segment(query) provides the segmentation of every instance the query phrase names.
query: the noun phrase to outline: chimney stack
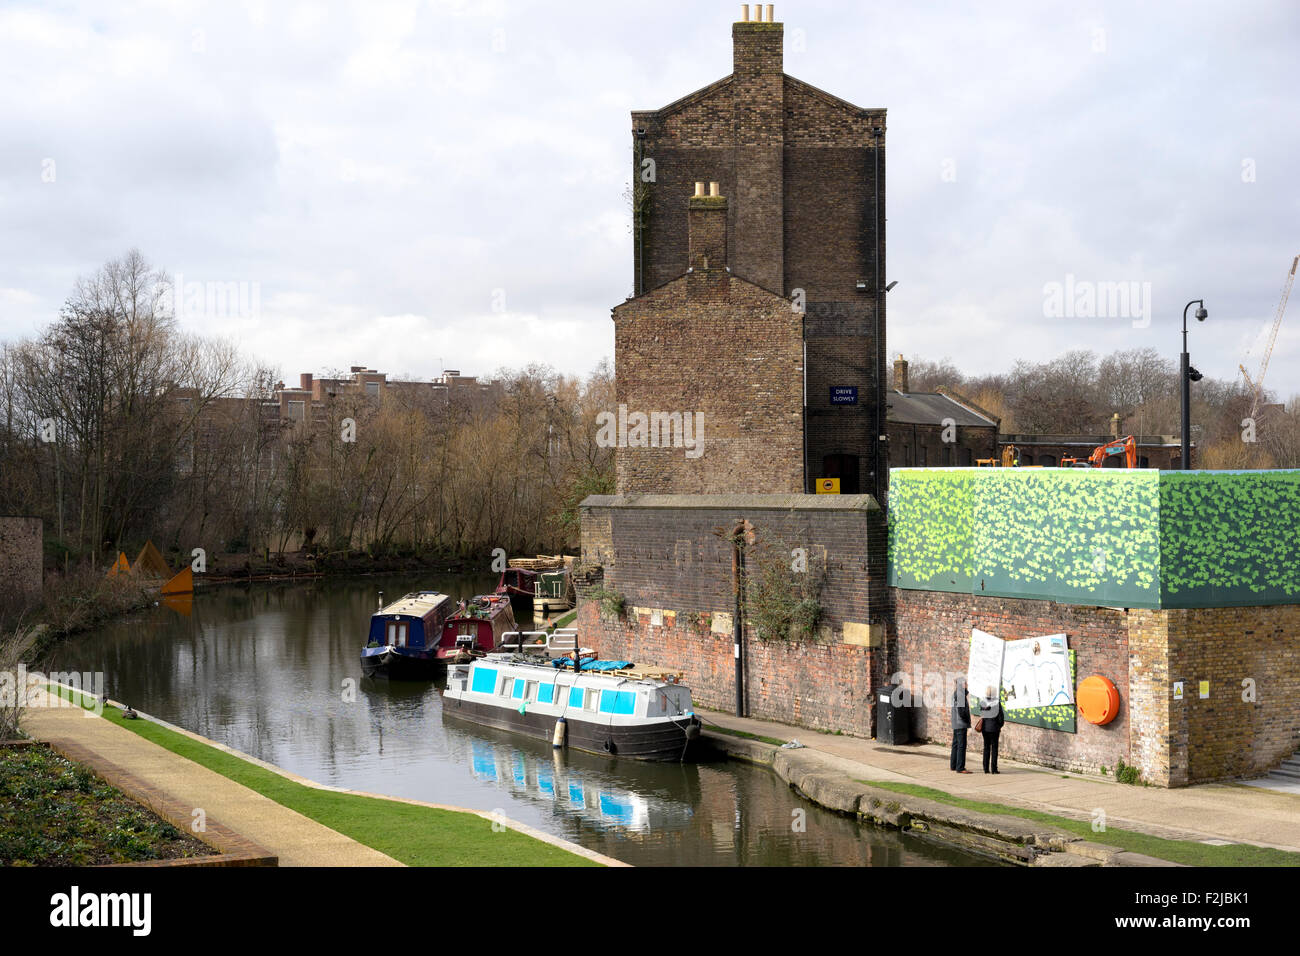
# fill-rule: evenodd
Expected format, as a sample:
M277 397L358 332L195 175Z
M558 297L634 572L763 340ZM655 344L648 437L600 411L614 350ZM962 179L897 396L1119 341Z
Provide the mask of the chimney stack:
M307 391L311 391L312 387L313 377L313 373L300 373L300 389Z
M907 393L909 389L908 374L908 363L900 353L893 364L893 387L897 392Z
M733 71L738 74L751 75L779 75L783 73L783 24L774 21L774 4L766 4L766 20L762 4L754 4L754 19L750 19L749 5L745 3L742 7L742 19L733 24Z
M696 182L694 195L688 200L688 267L694 272L723 272L727 264L727 199L719 194L719 183L709 182L707 196L704 182Z

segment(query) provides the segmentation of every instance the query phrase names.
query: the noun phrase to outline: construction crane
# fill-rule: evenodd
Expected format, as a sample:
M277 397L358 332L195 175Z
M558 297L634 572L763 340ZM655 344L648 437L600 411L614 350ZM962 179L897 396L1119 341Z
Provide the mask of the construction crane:
M1260 368L1253 382L1243 364L1239 366L1248 387L1254 390L1254 396L1248 418L1255 419L1263 394L1263 383L1285 310L1300 262L1300 255L1296 255L1293 259L1286 277L1261 362Z

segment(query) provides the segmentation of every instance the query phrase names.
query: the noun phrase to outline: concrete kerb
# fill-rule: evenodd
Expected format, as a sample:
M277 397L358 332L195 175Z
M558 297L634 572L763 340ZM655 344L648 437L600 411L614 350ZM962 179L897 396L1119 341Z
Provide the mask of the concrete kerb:
M477 816L491 824L515 831L597 863L612 867L626 867L630 865L537 829L514 819L490 812L332 786L319 783L139 710L134 710L138 717L164 728L304 786L319 790L466 814ZM124 710L126 705L104 696L101 704ZM51 683L56 686L80 693L87 698L96 697L71 686Z
M1080 866L1172 866L1179 865L1084 839L1067 830L1014 817L979 812L881 788L855 780L823 755L808 748L784 749L760 741L705 731L705 737L728 757L766 766L808 799L822 807L896 829L909 831L936 841L1019 865Z

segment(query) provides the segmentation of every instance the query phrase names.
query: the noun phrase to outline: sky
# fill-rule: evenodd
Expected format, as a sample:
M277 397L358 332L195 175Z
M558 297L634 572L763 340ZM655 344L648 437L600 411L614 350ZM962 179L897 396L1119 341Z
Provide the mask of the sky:
M0 342L33 336L54 319L77 278L134 247L187 288L179 323L188 330L228 338L290 379L359 365L422 379L449 368L480 375L537 361L582 376L614 352L610 310L632 291L632 255L628 205L631 110L660 107L731 72L730 24L741 12L734 2L553 3L459 0L392 2L63 2L0 2ZM1300 3L1279 2L790 2L775 5L785 29L785 71L862 107L887 107L887 205L888 351L914 358L951 358L970 375L1007 370L1017 358L1047 360L1071 349L1155 348L1177 359L1184 303L1203 297L1210 317L1191 329L1192 362L1205 374L1232 379L1243 362L1254 377L1291 260L1300 247ZM1300 292L1280 330L1266 384L1286 397L1300 390Z

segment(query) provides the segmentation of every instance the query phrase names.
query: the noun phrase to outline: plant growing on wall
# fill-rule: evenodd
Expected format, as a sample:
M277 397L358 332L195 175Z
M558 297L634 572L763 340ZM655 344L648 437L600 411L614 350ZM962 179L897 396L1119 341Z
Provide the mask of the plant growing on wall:
M589 590L589 597L600 604L602 616L609 618L617 618L622 616L625 608L625 597L619 592L606 588L601 584Z
M745 597L747 618L760 638L807 638L815 635L824 610L820 599L826 576L825 556L805 549L799 555L796 547L777 538L767 530L756 531L755 542L746 549Z

